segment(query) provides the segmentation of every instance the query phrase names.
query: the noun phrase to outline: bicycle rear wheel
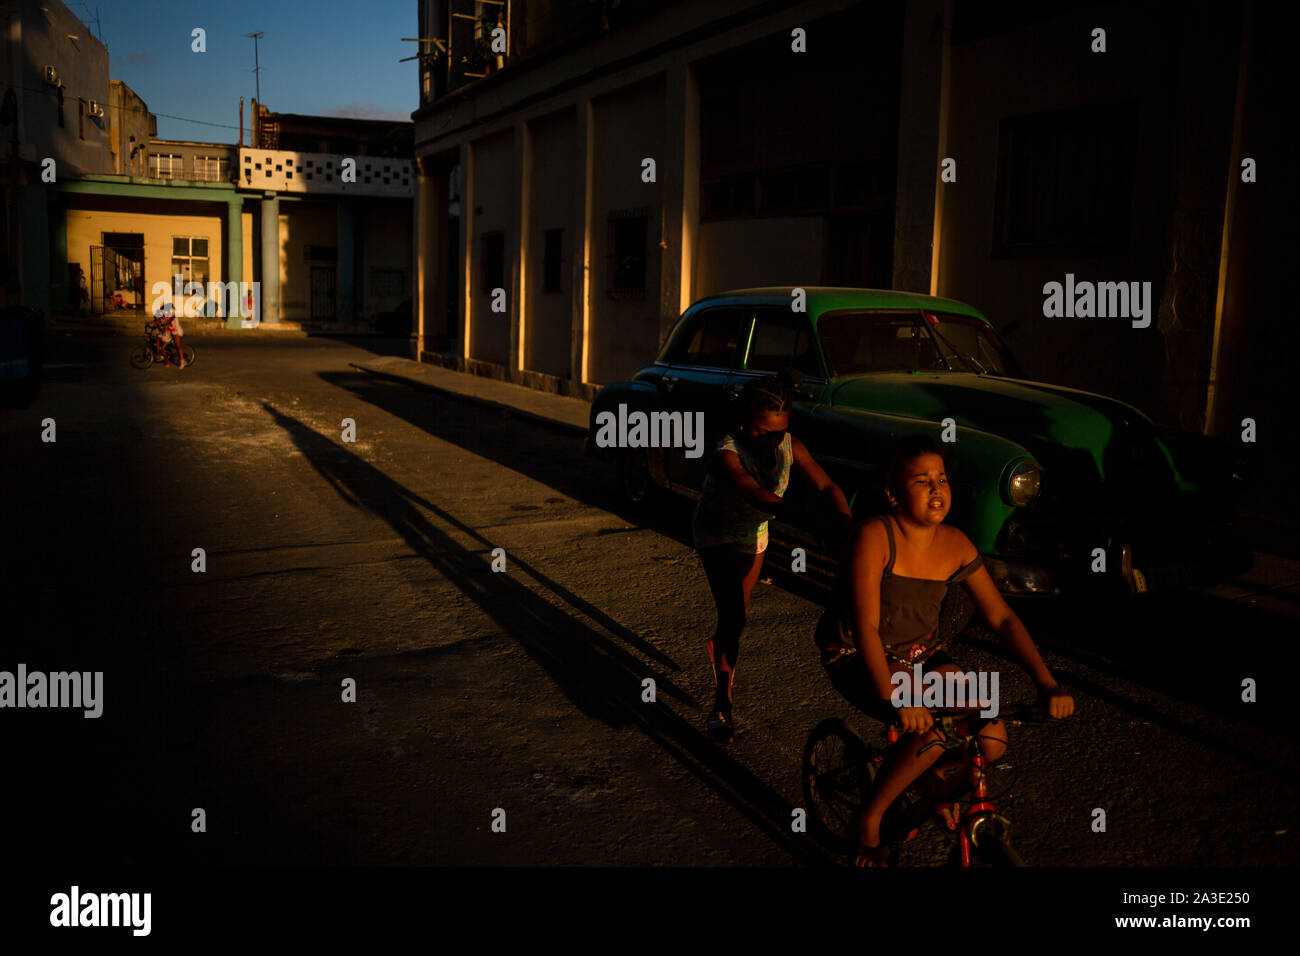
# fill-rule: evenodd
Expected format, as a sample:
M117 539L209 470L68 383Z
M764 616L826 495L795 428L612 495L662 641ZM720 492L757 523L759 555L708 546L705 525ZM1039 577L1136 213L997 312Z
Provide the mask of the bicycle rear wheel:
M130 363L134 368L141 369L145 369L151 366L154 360L152 348L146 345L139 347L132 352L130 358Z
M875 772L871 749L838 718L830 718L817 725L809 736L804 749L802 774L804 794L808 812L819 834L844 850L856 845L856 820L865 795L871 788Z

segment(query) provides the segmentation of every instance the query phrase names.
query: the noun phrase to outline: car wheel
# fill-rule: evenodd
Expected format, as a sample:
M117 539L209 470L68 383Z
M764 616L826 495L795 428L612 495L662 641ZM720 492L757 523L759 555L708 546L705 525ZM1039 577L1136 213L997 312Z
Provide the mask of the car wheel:
M643 508L652 497L655 487L650 471L646 449L621 449L618 453L616 466L618 493L622 502L629 507L636 509Z

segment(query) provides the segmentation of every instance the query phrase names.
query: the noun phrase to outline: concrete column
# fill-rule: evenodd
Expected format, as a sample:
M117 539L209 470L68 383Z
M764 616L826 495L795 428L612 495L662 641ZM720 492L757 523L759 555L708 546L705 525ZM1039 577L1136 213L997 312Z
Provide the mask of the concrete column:
M694 251L698 232L699 200L699 100L698 81L688 62L679 55L673 55L667 65L665 89L665 149L659 165L662 194L662 212L657 224L652 217L649 240L660 242L661 274L659 303L660 341L692 300Z
M355 242L354 211L352 201L342 197L337 204L337 257L336 318L339 323L352 323L355 319Z
M461 256L460 267L462 302L462 353L464 358L469 359L474 318L472 306L474 296L472 243L475 237L474 199L475 195L475 159L473 143L467 139L461 146L461 160L462 178L461 187L460 246Z
M508 370L512 377L524 368L524 351L527 332L527 292L529 279L527 265L530 260L530 198L532 155L531 133L526 122L515 123L514 138L514 188L517 199L512 212L512 231L514 235L514 267L509 278L511 302L508 314L511 318L509 357Z
M50 224L49 262L51 279L51 304L54 311L65 311L68 307L70 292L68 280L67 229L67 212L65 204L56 193L56 199L48 205ZM86 276L89 285L89 272Z
M946 82L951 15L946 0L907 0L904 12L896 204L892 286L896 289L924 293L941 286L937 274L941 219L936 213L940 153L946 140Z
M449 207L448 169L443 163L424 158L418 161L418 173L416 181L416 214L414 218L415 283L414 294L415 326L412 332L412 357L418 361L431 338L450 336L446 318L447 314L449 279L447 272L447 254Z
M51 299L49 249L49 213L46 187L39 185L16 185L20 206L20 224L21 249L17 251L21 259L21 304L42 310L48 318L51 313Z
M279 210L278 194L267 191L261 201L261 238L262 270L261 289L262 321L277 322L281 321L279 288L280 266Z
M587 338L590 320L590 263L592 240L591 232L593 176L594 136L593 107L589 98L578 102L575 128L576 162L572 219L575 226L573 244L571 355L570 379L576 385L587 381L588 351Z
M237 284L243 281L243 250L242 197L237 196L227 201L227 222L225 246L224 282ZM240 301L241 295L236 291L235 297L227 296L227 301L223 305L227 328L240 328L242 324L241 314L244 304Z

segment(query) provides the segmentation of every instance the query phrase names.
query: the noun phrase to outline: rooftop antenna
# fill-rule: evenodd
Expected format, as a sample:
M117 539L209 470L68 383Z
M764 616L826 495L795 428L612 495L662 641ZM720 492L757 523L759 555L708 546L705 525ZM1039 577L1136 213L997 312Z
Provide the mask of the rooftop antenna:
M258 48L258 41L265 33L261 31L244 35L245 37L254 39L255 47L255 68L256 90L257 100L259 104L262 102L260 95L260 66Z
M104 43L100 21L99 9L97 6L94 12L95 34L96 38L102 43ZM83 8L86 12L87 19L86 22L89 26L91 12L87 4L82 3Z

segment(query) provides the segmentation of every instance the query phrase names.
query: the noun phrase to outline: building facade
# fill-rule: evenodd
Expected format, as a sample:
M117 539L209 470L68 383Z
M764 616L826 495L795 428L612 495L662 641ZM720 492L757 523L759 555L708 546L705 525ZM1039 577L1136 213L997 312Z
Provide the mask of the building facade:
M141 97L126 84L108 77L108 50L58 1L4 0L0 14L6 33L0 75L6 81L3 117L9 134L7 162L0 167L5 196L3 306L23 304L51 313L150 310L164 287L171 290L198 283L202 313L237 327L248 323L237 313L255 304L259 321L356 326L410 298L413 254L411 154L412 124L273 113L254 101L252 119L255 148L221 143L158 139L156 120ZM256 283L255 302L238 290L240 283Z
M1246 412L1295 395L1232 387L1268 356L1245 357L1281 247L1266 239L1295 193L1279 176L1263 190L1243 181L1243 161L1261 151L1284 165L1285 137L1268 118L1282 104L1260 51L1285 33L1270 11L1240 4L986 4L964 0L614 3L593 7L516 0L498 9L457 0L420 0L421 105L416 119L418 357L582 397L651 361L667 329L690 302L727 288L781 285L888 287L952 297L975 304L1001 329L1029 376L1129 400L1162 422L1196 430L1225 431ZM1045 285L1069 275L1085 281L1151 283L1150 324L1045 315ZM494 60L481 56L502 23L510 27Z

